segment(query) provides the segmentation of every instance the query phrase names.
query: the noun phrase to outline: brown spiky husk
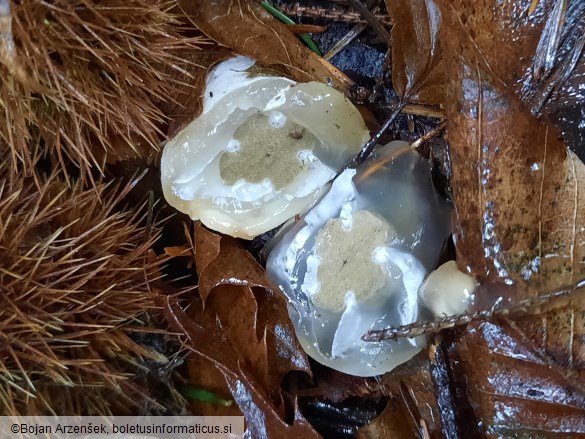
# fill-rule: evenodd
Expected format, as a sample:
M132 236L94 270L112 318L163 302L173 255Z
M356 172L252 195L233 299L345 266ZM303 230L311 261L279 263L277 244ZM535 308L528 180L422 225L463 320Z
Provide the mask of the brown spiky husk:
M159 266L150 249L158 234L143 223L145 208L123 209L123 199L130 186L106 185L98 182L89 190L78 183L69 188L59 174L36 178L9 178L10 164L4 161L0 166L0 414L100 414L128 412L134 404L142 404L148 396L132 379L143 362L166 363L165 356L136 341L135 335L145 330L147 320L154 309L152 283L160 278Z
M56 0L49 2L38 0L15 1L0 0L0 114L4 122L0 124L0 142L9 146L12 159L12 176L21 171L30 174L39 156L48 152L65 170L70 163L80 169L82 177L91 177L90 169L102 170L105 161L134 154L142 156L157 149L160 141L159 131L165 119L158 105L172 99L179 84L174 79L179 71L184 76L187 63L182 54L197 47L202 40L197 37L188 38L182 35L180 19L173 11L174 0Z

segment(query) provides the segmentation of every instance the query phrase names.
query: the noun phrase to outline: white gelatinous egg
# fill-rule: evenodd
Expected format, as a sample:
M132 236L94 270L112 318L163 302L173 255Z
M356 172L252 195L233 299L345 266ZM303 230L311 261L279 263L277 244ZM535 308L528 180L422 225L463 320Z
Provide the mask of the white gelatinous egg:
M449 204L437 194L432 184L429 164L404 142L393 142L380 148L357 169L346 169L335 181L323 199L290 229L276 238L267 263L267 272L289 298L289 313L302 346L309 355L323 364L352 375L369 376L385 373L414 356L424 344L424 339L404 339L379 343L365 342L360 338L369 330L412 323L417 319L419 309L418 290L427 275L436 265L443 246L451 231Z
M161 163L161 177L164 196L171 205L214 230L234 236L250 239L279 225L295 215L306 211L322 194L325 186L348 160L356 154L369 137L361 114L343 94L322 83L297 83L286 78L265 76L249 70L255 62L241 55L218 64L208 77L202 114L183 129L165 145Z
M455 261L448 261L432 272L431 272L419 291L419 297L423 304L438 317L458 315L465 312L471 303L473 294L478 284L473 277L458 270L457 266Z

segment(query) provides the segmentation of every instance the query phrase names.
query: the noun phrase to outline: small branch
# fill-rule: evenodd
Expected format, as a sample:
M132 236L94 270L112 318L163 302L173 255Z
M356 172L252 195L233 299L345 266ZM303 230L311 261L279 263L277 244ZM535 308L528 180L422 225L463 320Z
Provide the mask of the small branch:
M322 57L329 60L338 53L342 50L348 45L368 27L368 23L358 23L331 48L328 53ZM375 0L369 0L366 4L367 9L371 9L376 2ZM376 5L372 11L373 13L377 13L380 8Z
M444 121L443 121L433 129L426 133L410 145L412 149L418 149L421 145L439 134L446 126L446 122Z
M311 6L305 6L297 4L292 5L286 4L279 8L288 15L313 19L323 20L328 22L332 21L350 23L368 23L357 11L350 11L333 8L327 8ZM375 14L376 19L385 26L392 26L389 17L382 14Z
M365 23L358 23L328 51L323 57L324 59L329 60L343 49L365 30L369 26Z
M444 110L439 109L417 104L406 104L403 109L404 113L420 116L430 117L440 119L446 119L446 116Z
M381 38L386 42L389 47L391 39L390 34L373 12L365 5L359 0L349 0L349 4L355 8L372 27Z
M312 33L322 33L326 31L326 28L323 26L307 24L288 24L287 27L291 32L295 34Z
M524 315L528 312L544 305L550 306L554 309L556 300L561 299L573 294L581 294L585 292L585 280L581 280L580 282L562 289L537 297L531 297L518 301L510 306L506 306L508 302L504 301L501 296L489 309L478 310L472 313L465 313L453 316L447 316L434 320L423 322L415 322L411 324L394 327L389 327L379 330L370 331L362 336L362 340L369 342L380 342L386 340L396 340L400 338L411 338L430 333L435 333L445 329L463 325L475 321L483 321L495 316Z
M354 168L360 164L370 155L374 148L378 143L381 138L396 118L402 111L406 103L400 102L395 110L389 116L384 123L372 137L363 146L361 150L356 157L353 158L349 164L344 167L344 170L350 167Z

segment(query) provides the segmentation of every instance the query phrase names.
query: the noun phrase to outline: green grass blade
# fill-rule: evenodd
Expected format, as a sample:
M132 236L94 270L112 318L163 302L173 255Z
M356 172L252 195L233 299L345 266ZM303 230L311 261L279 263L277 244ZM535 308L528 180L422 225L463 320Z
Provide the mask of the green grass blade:
M296 24L292 19L270 4L270 3L263 1L261 4L263 8L271 14L282 22L286 24ZM321 52L315 43L312 39L309 34L300 34L298 37L302 39L309 49L316 53L317 55L322 56Z

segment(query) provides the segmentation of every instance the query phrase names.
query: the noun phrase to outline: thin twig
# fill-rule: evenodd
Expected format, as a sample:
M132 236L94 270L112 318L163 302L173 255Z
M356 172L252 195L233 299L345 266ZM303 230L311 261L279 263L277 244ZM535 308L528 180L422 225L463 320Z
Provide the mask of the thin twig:
M446 121L443 121L438 125L415 141L409 146L414 149L418 149L421 145L439 134L446 126Z
M384 123L372 137L363 146L361 150L356 157L354 157L348 165L344 167L344 169L357 167L361 163L369 156L384 134L397 117L402 111L406 103L400 102L393 112L389 116Z
M358 23L331 48L323 57L324 59L329 60L338 53L342 50L348 45L368 27L368 23ZM370 10L375 4L377 0L369 0L366 4ZM375 13L379 11L379 7L377 6L371 11Z
M323 56L324 59L329 60L338 53L342 50L358 36L369 26L365 23L360 23L356 25L343 37L325 54Z
M430 117L444 120L446 117L444 110L439 109L417 104L406 104L403 109L404 113L413 115L418 116Z
M304 24L288 24L287 27L291 32L295 34L312 33L322 33L326 31L326 27L318 25Z
M296 3L294 4L283 4L280 8L285 14L292 16L322 20L327 22L362 23L368 23L357 11L349 11L345 9L316 7L314 6L304 6ZM386 26L391 26L390 18L386 15L380 14L374 14L379 22Z
M425 334L438 332L445 329L463 325L475 321L483 321L495 316L505 316L520 313L525 313L530 310L575 293L583 293L585 290L585 279L578 283L538 297L532 297L521 300L510 306L505 306L501 297L488 309L479 310L472 313L464 313L452 316L447 316L434 320L423 322L416 322L411 324L394 327L390 327L379 330L372 330L362 336L362 340L370 342L379 342L385 340L396 340L400 338L412 338Z
M390 34L386 28L382 24L371 10L359 0L349 0L349 2L364 18L387 44L390 45L391 38Z

